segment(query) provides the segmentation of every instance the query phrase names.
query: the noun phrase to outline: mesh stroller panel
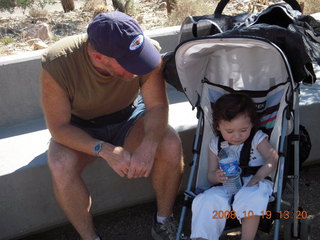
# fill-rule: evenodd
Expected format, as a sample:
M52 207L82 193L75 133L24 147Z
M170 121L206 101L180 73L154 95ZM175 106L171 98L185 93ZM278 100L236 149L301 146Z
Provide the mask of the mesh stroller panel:
M289 101L292 96L290 82L277 85L267 91L251 91L243 90L239 91L251 96L258 108L258 112L260 113L261 117L259 128L263 129L270 137L269 141L278 152L279 150L279 142L280 136L285 136L291 133L291 129L282 129L283 121L287 121L284 116L284 112L288 106ZM227 93L235 92L233 89L228 87L204 82L201 97L201 101L200 105L204 115L204 129L203 133L198 172L196 183L196 188L204 190L210 187L211 185L207 180L208 154L208 147L210 140L215 134L215 133L212 127L212 104L214 104L218 98ZM270 176L275 179L274 175ZM278 190L274 189L274 193Z

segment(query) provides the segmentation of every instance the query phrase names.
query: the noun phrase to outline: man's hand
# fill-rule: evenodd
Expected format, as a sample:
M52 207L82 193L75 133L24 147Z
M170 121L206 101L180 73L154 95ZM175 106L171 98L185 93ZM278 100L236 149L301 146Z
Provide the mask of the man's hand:
M133 178L147 177L149 176L153 166L155 156L150 149L139 147L141 148L137 148L131 156L130 166L129 169L127 177L130 179Z
M109 165L119 176L123 177L127 176L129 170L131 154L122 147L117 146L113 146L113 148L111 149L106 149L106 147L105 147L100 151L99 156L106 160ZM106 145L108 144L103 144Z

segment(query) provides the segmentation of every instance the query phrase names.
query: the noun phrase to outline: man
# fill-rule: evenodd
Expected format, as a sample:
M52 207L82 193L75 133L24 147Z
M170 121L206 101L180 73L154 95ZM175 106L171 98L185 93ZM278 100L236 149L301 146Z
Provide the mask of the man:
M87 34L76 36L68 37L56 43L42 58L42 64L43 70L40 76L42 96L42 105L48 127L51 133L52 137L48 152L49 166L52 176L55 196L60 206L83 240L89 240L100 239L94 229L92 218L90 213L91 201L89 193L81 177L81 173L86 166L98 157L103 158L110 167L121 177L138 178L151 176L156 195L158 211L155 215L151 233L155 239L174 239L176 227L172 214L173 205L180 182L183 166L181 142L177 134L168 125L168 105L164 81L161 71L162 62L159 52L150 41L144 35L137 22L130 17L120 12L100 13L88 27ZM141 96L135 101L140 91Z

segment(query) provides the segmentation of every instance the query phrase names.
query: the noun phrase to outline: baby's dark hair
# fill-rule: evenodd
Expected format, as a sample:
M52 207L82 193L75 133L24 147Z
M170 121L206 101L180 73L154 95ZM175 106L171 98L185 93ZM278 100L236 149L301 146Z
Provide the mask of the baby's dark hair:
M240 115L246 115L250 118L254 128L257 124L258 120L258 116L256 106L252 99L247 95L240 93L229 93L231 94L226 94L220 97L212 107L213 113L213 126L216 131L218 127L219 121L223 120L226 121L230 121Z

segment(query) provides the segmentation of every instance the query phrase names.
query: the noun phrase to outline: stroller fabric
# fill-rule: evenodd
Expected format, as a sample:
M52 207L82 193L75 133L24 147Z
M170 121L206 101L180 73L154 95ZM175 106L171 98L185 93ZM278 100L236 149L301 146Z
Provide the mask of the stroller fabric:
M314 72L311 59L305 49L301 47L304 43L300 35L294 32L289 31L282 27L262 23L260 24L256 24L246 27L239 28L235 30L228 31L224 33L216 35L216 37L238 37L257 36L255 37L260 38L266 39L277 45L285 54L287 56L292 72L295 81L299 82L301 81L306 84L312 84L316 81L316 76Z
M258 14L251 14L245 13L234 16L230 16L219 14L189 17L184 22L181 27L181 34L180 45L185 42L197 38L215 37L214 38L241 36L263 38L272 42L280 47L288 56L288 60L291 66L295 81L310 84L314 83L316 79L312 64L315 62L320 64L320 23L312 17L308 15L304 15L297 11L290 9L283 5L279 4L274 4ZM177 72L175 62L175 52L169 52L164 57L165 65L164 70L164 74L168 83L172 85L179 91L183 92Z

